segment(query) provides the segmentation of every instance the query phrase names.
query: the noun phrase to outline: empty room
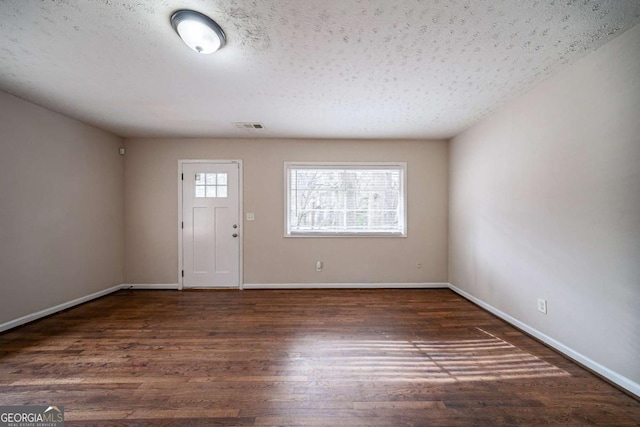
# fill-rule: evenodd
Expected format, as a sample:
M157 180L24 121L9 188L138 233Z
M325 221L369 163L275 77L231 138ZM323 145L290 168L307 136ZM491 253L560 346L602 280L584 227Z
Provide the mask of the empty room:
M2 0L0 12L0 426L357 426L640 425L640 3L636 0L406 0L302 1L284 0Z

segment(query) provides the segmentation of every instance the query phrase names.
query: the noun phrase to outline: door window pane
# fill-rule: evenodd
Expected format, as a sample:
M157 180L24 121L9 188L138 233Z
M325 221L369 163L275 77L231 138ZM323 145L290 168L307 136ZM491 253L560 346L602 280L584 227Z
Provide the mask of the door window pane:
M195 198L205 198L228 197L227 184L227 173L197 173L195 176Z

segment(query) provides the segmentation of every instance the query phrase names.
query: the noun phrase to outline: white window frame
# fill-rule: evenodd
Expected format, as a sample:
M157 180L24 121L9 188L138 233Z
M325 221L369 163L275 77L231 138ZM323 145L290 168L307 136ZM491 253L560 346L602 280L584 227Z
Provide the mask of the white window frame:
M284 187L285 191L284 200L284 236L294 238L306 238L311 237L315 238L338 237L407 237L408 222L407 217L407 208L408 204L407 195L407 162L284 162ZM385 169L389 168L400 169L401 173L401 188L402 202L401 200L402 211L399 216L399 220L403 222L402 232L351 231L340 232L319 230L317 231L292 232L289 225L290 203L291 192L290 183L290 171L293 169L320 169L324 168L329 169L339 168L356 169Z

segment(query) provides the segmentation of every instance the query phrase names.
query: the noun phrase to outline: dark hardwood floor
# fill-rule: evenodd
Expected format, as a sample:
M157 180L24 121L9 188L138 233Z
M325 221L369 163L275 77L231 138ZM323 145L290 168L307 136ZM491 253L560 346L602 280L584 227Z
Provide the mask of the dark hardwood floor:
M67 426L138 425L163 426L363 426L640 425L640 402L448 290L306 290L290 291L122 291L7 332L0 336L0 405L64 405Z

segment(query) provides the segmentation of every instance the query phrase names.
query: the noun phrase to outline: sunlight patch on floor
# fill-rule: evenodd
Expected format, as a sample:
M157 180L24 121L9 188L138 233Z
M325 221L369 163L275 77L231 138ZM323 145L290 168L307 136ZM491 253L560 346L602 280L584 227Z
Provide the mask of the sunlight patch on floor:
M464 381L481 381L569 376L567 372L535 356L480 328L476 328L479 333L477 338L469 339L432 341L414 340L394 340L306 339L290 354L294 356L289 367L289 375L292 371L318 381L331 381L331 378L348 379L356 381L372 381L423 382L446 383Z

